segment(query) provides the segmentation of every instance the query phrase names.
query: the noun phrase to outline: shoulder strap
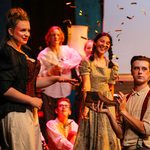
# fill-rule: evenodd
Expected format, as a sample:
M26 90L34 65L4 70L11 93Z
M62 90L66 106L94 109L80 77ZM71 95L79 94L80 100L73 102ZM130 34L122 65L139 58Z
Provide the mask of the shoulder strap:
M147 108L148 102L150 95L150 89L149 92L147 94L143 103L141 113L140 120L142 120Z

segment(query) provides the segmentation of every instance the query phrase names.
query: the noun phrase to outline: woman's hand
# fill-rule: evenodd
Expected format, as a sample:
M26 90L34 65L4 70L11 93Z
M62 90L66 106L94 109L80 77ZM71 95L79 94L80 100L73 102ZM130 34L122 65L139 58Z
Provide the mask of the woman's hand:
M41 109L43 101L41 101L43 100L37 97L32 97L31 104L32 106L37 108L40 109Z
M81 116L82 119L89 119L88 115L89 109L89 108L85 106L83 112Z

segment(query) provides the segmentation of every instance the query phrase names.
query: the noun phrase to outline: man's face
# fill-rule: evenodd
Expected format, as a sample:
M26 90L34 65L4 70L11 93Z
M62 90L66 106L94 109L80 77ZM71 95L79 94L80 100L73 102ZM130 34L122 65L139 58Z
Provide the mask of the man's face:
M58 105L58 106L56 110L57 115L60 116L64 116L68 117L71 113L70 104L66 101L61 101Z
M143 84L148 82L150 78L150 69L149 62L142 60L136 60L132 65L131 72L133 76L135 83L139 85Z

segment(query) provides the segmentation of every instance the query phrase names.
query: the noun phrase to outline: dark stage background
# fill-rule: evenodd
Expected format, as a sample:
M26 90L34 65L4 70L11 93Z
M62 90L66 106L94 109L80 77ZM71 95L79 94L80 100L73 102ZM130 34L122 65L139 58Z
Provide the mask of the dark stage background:
M66 1L62 0L54 0L53 2L50 0L11 0L0 0L1 3L2 1L0 8L0 14L2 15L0 29L1 27L1 33L0 40L2 40L4 35L5 25L5 14L11 6L12 7L21 7L27 11L29 15L30 19L31 27L31 38L29 41L28 45L35 50L36 53L38 53L40 49L45 47L44 37L50 26L57 25L61 27L65 33L65 35L66 37L64 45L66 43L67 39L67 23L68 22L64 23L64 20L69 19L73 24L75 23L74 8L69 7L66 5ZM73 5L75 3L71 0L70 0L70 3L71 1Z
M6 21L5 19L5 15L9 8L14 7L21 7L27 11L30 17L31 29L31 38L28 43L29 46L34 50L37 55L41 49L45 47L44 37L50 26L56 25L61 27L65 34L65 40L64 44L68 43L67 42L67 35L68 37L67 28L68 22L65 22L65 20L70 20L73 25L87 25L89 28L89 37L92 38L95 36L95 32L97 31L101 31L102 27L103 5L103 0L94 0L92 1L82 0L33 0L0 0L0 42L3 38L5 33L5 25ZM83 12L80 14L81 10Z

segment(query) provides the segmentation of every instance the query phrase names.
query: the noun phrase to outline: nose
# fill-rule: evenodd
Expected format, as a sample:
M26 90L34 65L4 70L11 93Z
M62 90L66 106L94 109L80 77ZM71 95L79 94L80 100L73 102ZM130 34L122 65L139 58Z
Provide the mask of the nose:
M28 31L26 31L25 34L26 37L29 37L30 36L30 32Z
M139 69L138 73L141 74L143 72L142 68L139 68Z
M105 42L104 41L103 46L108 47L107 43Z

